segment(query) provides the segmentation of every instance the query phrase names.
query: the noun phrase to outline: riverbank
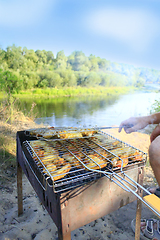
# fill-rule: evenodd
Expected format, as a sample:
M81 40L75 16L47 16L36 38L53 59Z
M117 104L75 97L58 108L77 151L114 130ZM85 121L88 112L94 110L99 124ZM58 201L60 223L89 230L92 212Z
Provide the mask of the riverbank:
M88 88L84 87L74 87L56 88L50 88L40 89L40 88L22 91L21 91L18 93L12 95L17 98L22 98L27 96L33 98L41 98L41 97L45 98L49 98L68 97L79 96L102 95L107 95L105 96L124 94L132 91L136 89L132 87L99 87L99 86L95 88L93 87Z
M0 213L0 240L16 240L20 239L27 240L42 240L46 239L51 240L57 240L57 228L37 197L35 192L29 183L25 175L23 175L23 196L24 212L22 216L18 217L17 214L16 169L16 131L40 127L39 125L35 124L33 120L18 114L12 123L7 123L1 120L0 125L0 136L1 142L0 151L1 155L0 184ZM131 220L136 217L136 202L132 203L127 205L112 213L105 216L72 232L72 240L105 240L109 239L116 240L134 240L134 234L131 229L130 224ZM116 129L112 130L105 130L110 134L146 152L149 145L149 134L135 133L127 135L122 131L120 134ZM156 185L155 180L152 172L149 166L144 169L145 171L144 186L147 187ZM154 216L151 211L147 209L143 205L142 212L142 216L150 218Z
M2 184L7 184L11 181L15 181L16 169L16 135L17 131L19 131L32 128L37 128L41 126L36 124L33 119L23 116L25 115L21 112L17 112L16 110L13 110L13 118L11 122L11 120L9 112L11 111L4 107L4 108L0 109L0 166L1 164L0 173L0 180Z

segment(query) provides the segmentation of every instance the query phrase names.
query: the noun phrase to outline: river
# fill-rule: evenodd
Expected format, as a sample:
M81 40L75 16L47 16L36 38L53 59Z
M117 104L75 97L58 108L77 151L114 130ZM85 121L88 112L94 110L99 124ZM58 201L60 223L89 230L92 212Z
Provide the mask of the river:
M41 99L35 101L36 105L34 109L34 113L37 117L36 116L35 122L39 124L42 123L50 126L61 127L65 127L69 126L74 127L109 126L118 125L124 120L132 116L141 116L150 114L152 107L156 100L160 100L160 91L155 92L154 90L147 87L143 90L132 93L119 96L114 96L110 97L106 96L93 96L68 98L50 99L45 100ZM31 108L31 102L28 101L24 102L23 109L29 112L29 108ZM158 90L160 87L158 85Z

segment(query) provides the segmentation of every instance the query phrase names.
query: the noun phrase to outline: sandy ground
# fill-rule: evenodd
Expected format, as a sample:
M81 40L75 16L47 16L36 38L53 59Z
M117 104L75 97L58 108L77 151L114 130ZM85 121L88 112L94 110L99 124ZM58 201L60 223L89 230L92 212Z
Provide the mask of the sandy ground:
M25 176L23 174L23 197L24 213L18 218L17 211L17 198L16 177L13 183L11 182L7 184L0 187L0 240L29 240L33 239L38 240L54 240L58 239L57 230L56 226L47 212L44 208L32 187ZM102 240L106 239L119 240L130 240L134 239L134 234L131 229L130 225L131 221L136 215L136 201L121 208L114 212L103 217L80 228L73 231L71 235L72 240ZM149 135L144 134L140 133L133 133L128 135L123 132L121 134L115 130L108 130L108 133L146 152L148 148L149 144ZM145 187L151 186L155 186L155 180L151 171L150 167L146 167L144 182ZM155 217L153 213L143 205L142 208L142 218L150 218Z

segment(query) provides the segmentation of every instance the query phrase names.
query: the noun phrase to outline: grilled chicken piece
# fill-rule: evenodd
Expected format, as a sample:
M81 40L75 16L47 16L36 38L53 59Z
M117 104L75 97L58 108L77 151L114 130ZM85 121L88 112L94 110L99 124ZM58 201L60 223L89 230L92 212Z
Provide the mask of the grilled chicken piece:
M41 129L37 128L39 129L33 129L28 131L32 137L33 136L42 137L44 133L46 130L45 129Z
M35 140L37 141L30 141L30 144L33 149L38 156L38 157L42 157L50 155L54 155L58 156L59 154L58 150L54 149L51 145L50 147L47 142L43 141Z
M57 138L57 131L53 130L49 130L47 131L43 134L43 138L48 139L53 138Z
M97 130L84 130L86 131L82 131L82 136L85 136L83 137L88 136L90 136L88 137L92 136L98 132Z
M79 138L85 136L89 136L89 137L94 135L94 134L98 132L97 130L87 129L73 130L75 129L64 130L60 131L53 128L47 128L45 129L34 129L29 131L30 135L36 136L38 137L42 137L46 139L57 138L63 139L74 138Z
M115 157L111 156L112 159L111 159L113 167L121 167L121 166L124 167L128 164L128 158L127 149L125 148L117 148L119 149L115 149L111 151L112 153L116 155ZM122 160L123 162L123 166L122 165Z
M99 147L94 149L95 149L98 153L95 153L96 155L99 156L99 154L103 155L104 157L107 157L108 154L106 150L104 150L104 149ZM98 153L100 153L98 154Z
M132 149L128 154L128 156L129 160L138 161L142 161L143 157L143 154L141 153L137 150Z
M113 167L121 167L121 166L124 167L128 164L128 156L124 156L126 155L122 156L119 158L120 157L116 157L112 159L112 163ZM123 162L123 166L122 165L122 160Z
M143 158L142 154L137 150L134 149L130 147L125 147L123 148L115 149L111 151L113 153L122 159L123 159L123 167L127 165L128 163L128 161L141 161ZM114 160L114 166L116 163L116 159L119 163L117 163L119 167L120 165L121 167L121 163L120 162L122 161L119 162L118 159L115 158L111 160Z
M63 158L67 161L73 166L77 166L80 167L80 161L77 160L79 159L76 159L73 155L69 153L65 153L64 155L63 153Z
M55 165L53 163L45 165L46 169L50 172L56 171L57 169L56 165ZM43 170L46 174L47 173L45 169Z
M107 165L107 161L104 160L100 157L98 157L94 155L88 155L91 159L89 159L89 163L86 164L87 167L93 169L100 169L106 166ZM94 160L92 162L91 158L92 159ZM100 168L99 166L100 164Z
M71 167L70 163L67 164L53 173L51 174L53 178L54 181L58 180L62 178L70 171Z
M64 164L65 162L64 158L62 158L58 156L53 155L49 155L44 157L40 160L45 164L47 164L52 163L56 165L57 167Z
M60 136L58 137L62 139L75 138L81 138L82 137L82 133L80 132L68 132L62 131L64 132L59 132L58 136Z

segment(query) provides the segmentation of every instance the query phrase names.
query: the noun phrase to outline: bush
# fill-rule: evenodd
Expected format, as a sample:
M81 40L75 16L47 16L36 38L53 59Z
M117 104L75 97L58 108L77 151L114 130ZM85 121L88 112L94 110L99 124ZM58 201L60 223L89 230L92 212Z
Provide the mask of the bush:
M2 90L10 94L18 92L17 93L22 89L23 83L22 85L22 80L21 80L15 75L11 72L10 71L6 71L2 73L2 72L1 70L1 74L0 78L1 76L0 86L1 90Z

